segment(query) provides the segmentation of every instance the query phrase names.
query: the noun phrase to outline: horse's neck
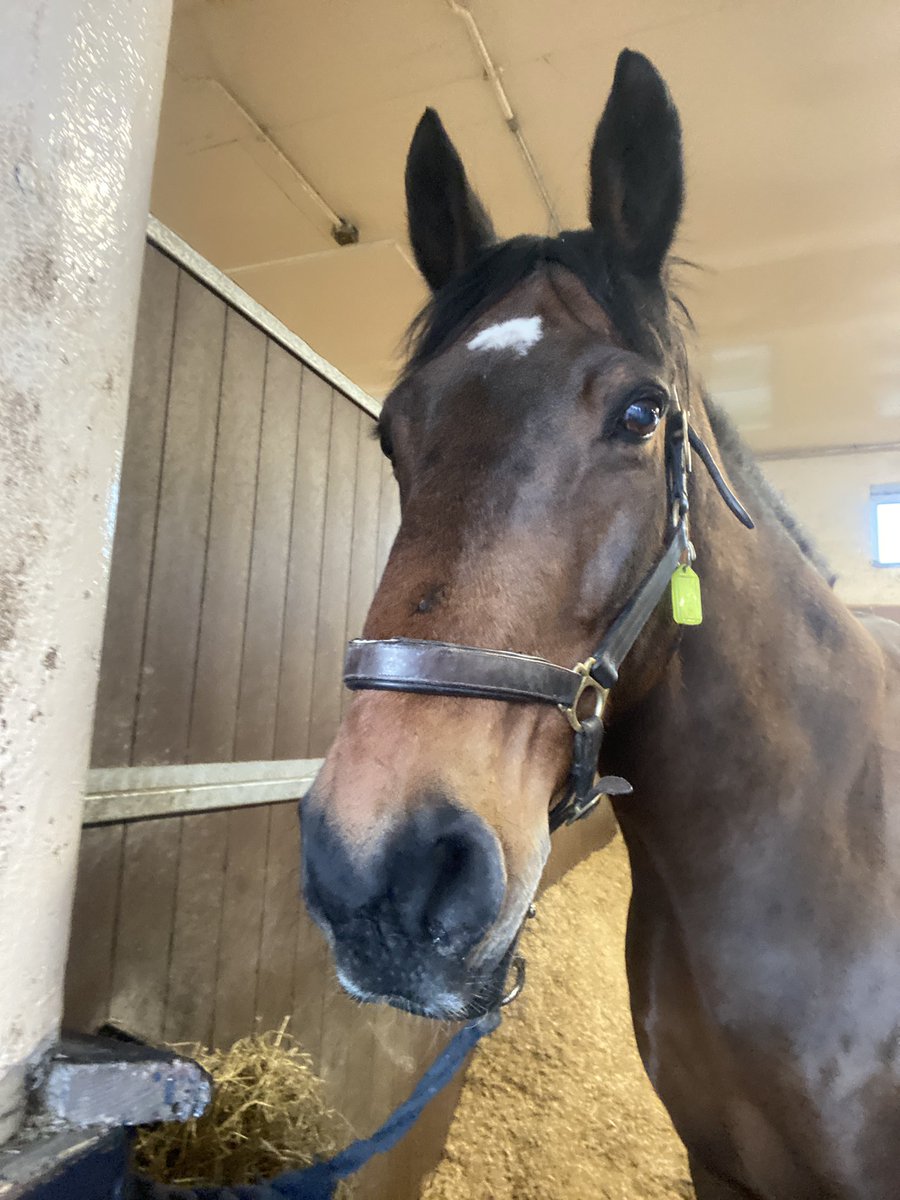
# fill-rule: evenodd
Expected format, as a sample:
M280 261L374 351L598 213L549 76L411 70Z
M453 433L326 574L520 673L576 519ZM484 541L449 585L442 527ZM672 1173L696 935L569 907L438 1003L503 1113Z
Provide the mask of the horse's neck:
M859 832L849 799L873 766L875 713L882 685L882 662L875 644L804 557L773 513L759 512L757 531L743 532L706 485L694 512L704 610L703 625L686 629L662 679L636 708L622 716L610 731L608 766L632 780L636 794L617 803L617 813L634 862L650 863L671 888L704 904L716 893L755 879L762 888L818 855L816 870L832 870Z

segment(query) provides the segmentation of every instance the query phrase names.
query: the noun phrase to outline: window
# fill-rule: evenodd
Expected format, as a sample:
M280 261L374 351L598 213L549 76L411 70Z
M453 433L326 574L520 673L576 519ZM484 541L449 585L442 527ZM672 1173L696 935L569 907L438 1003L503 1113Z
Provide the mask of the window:
M874 561L877 566L900 566L900 485L879 485L871 488L871 502L873 514L874 548Z

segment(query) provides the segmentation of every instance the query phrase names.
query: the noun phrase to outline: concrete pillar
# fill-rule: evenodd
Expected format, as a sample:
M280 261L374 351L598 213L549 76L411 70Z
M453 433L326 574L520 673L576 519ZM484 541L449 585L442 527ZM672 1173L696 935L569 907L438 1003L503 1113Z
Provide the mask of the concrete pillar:
M57 1035L116 501L144 236L172 0L16 0L4 6L0 42L0 1142L18 1125L25 1068Z

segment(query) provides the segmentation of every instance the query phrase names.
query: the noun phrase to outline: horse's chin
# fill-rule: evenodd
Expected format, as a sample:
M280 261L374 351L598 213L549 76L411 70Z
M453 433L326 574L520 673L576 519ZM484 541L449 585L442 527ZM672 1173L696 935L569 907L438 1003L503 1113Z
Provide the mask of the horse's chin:
M367 990L360 986L343 971L338 968L338 978L344 990L356 1000L366 1003L382 1003L411 1014L439 1021L472 1021L498 1009L508 993L507 980L518 941L516 936L500 958L490 967L482 965L476 978L454 991L441 990L438 984L431 993L426 984L415 996L384 993Z

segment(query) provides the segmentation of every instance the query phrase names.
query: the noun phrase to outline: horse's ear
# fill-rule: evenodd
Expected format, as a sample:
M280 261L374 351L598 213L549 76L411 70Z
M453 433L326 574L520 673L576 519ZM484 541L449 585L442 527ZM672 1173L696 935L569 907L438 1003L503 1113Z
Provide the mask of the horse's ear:
M639 275L658 275L674 236L682 208L684 183L680 118L664 81L650 61L640 53L624 49L618 58L612 89L594 138L590 166L591 188L589 211L591 225L609 241L613 252L626 268Z
M420 120L414 134L407 159L405 178L410 241L420 271L433 291L437 291L452 277L466 270L484 247L496 239L493 228L483 207L469 185L462 163L436 112L428 107Z

